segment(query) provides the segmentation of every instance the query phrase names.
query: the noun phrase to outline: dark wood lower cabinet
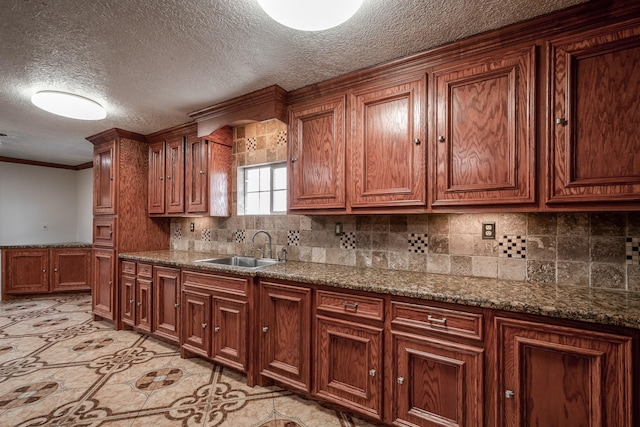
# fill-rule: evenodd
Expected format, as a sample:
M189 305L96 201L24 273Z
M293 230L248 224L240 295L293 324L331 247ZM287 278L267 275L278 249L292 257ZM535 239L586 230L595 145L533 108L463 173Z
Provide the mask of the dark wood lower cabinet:
M173 268L153 266L153 330L156 335L174 343L179 344L180 309L181 286L179 269Z
M121 297L120 306L121 320L123 324L133 327L136 320L135 316L136 298L136 279L135 275L130 275L122 274L120 282L121 289L120 296ZM134 272L135 270L135 264L134 266Z
M152 284L153 286L152 280L138 277L136 280L136 297L135 320L136 328L142 332L151 333L152 331Z
M115 314L115 300L116 296L115 283L115 268L116 260L115 251L110 249L93 249L93 274L94 278L92 291L93 307L93 312L96 316L113 321L116 319Z
M83 248L50 249L50 266L49 270L51 273L50 292L67 291L82 291L89 290L91 286L91 250Z
M498 359L499 386L498 395L498 425L503 427L522 426L560 426L564 427L629 426L635 425L633 419L634 391L632 371L632 338L629 337L545 324L497 317Z
M293 389L305 392L310 392L311 370L311 289L307 287L290 285L267 281L260 281L260 335L259 341L260 361L259 373L263 376L277 381Z
M384 358L382 353L383 331L382 327L374 327L347 321L341 321L321 316L317 317L316 366L317 395L330 401L338 403L357 411L379 419L382 414L382 388L384 372L383 365Z
M234 368L246 372L248 368L247 337L248 325L248 302L220 295L212 295L213 307L213 334L211 356L214 361Z
M393 370L394 394L394 423L400 425L427 427L478 426L483 426L483 386L484 349L432 338L393 333L393 347L395 363Z

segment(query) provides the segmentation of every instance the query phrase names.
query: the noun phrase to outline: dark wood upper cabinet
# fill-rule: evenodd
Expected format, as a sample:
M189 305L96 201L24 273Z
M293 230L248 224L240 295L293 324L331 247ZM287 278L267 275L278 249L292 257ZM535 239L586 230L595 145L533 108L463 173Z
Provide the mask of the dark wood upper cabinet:
M183 213L185 204L184 199L184 168L185 164L184 160L185 144L183 135L166 141L165 150L166 148L165 173L165 189L166 193L165 198L167 213Z
M345 176L345 106L346 100L344 96L337 96L297 105L290 109L289 135L289 210L342 210L346 209Z
M93 210L94 214L116 214L116 190L117 176L116 178L117 168L115 162L117 158L117 145L115 140L105 143L94 149L94 199Z
M445 66L434 71L434 94L435 124L433 145L435 153L431 166L431 181L433 185L433 207L497 204L501 205L530 204L536 202L535 167L536 144L535 133L536 47L527 47L473 60L468 60L449 67Z
M205 213L208 209L207 200L208 202L208 148L206 140L198 138L196 134L186 136L185 191L186 213Z
M155 143L149 144L149 180L148 185L149 189L148 198L148 212L151 214L161 214L165 212L165 141L160 141Z
M401 207L408 208L413 207L426 208L426 129L425 118L426 76L422 75L408 81L391 83L381 86L364 87L353 91L350 97L350 105L352 132L350 136L350 206L355 210L360 208Z
M547 202L551 204L592 202L612 206L612 202L622 206L626 203L640 201L640 135L638 128L640 117L640 24L633 25L619 25L550 41L548 45L549 59L551 67L550 111L549 124L550 128L549 173L550 177Z

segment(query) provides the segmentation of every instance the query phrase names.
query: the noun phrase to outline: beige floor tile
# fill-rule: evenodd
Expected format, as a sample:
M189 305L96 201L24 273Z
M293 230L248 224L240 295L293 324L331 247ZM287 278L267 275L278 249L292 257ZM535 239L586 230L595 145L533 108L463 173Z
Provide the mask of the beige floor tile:
M340 417L337 412L323 407L313 401L304 399L296 395L291 395L274 399L274 403L276 414L279 418L287 419L296 422L304 427L341 427Z
M91 396L94 399L99 402L100 407L108 408L117 413L124 411L138 411L144 404L148 397L148 393L143 392L128 384L119 384L112 384L104 385Z

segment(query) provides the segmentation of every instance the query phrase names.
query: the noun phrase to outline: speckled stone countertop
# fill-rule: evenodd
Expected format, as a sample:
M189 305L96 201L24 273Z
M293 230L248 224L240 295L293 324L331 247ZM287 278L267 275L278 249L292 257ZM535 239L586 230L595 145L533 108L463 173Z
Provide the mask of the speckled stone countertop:
M616 326L622 326L640 329L640 293L564 286L553 286L495 279L435 274L405 271L362 268L325 264L290 261L262 268L249 270L245 268L193 262L200 259L230 256L195 252L166 250L160 251L120 254L121 259L154 263L180 267L222 272L330 286L339 288L387 294L487 308Z
M58 248L92 248L92 243L70 242L64 243L58 243L36 244L10 245L0 245L0 249L35 249Z

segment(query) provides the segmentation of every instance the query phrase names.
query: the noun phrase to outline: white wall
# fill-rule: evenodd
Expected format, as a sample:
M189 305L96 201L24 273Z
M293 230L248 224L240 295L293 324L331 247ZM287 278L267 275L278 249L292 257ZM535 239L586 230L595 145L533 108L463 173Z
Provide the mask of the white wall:
M4 162L0 162L0 245L42 244L80 241L90 243L92 239L92 169L79 171L19 164ZM48 231L43 231L43 225L48 225Z

